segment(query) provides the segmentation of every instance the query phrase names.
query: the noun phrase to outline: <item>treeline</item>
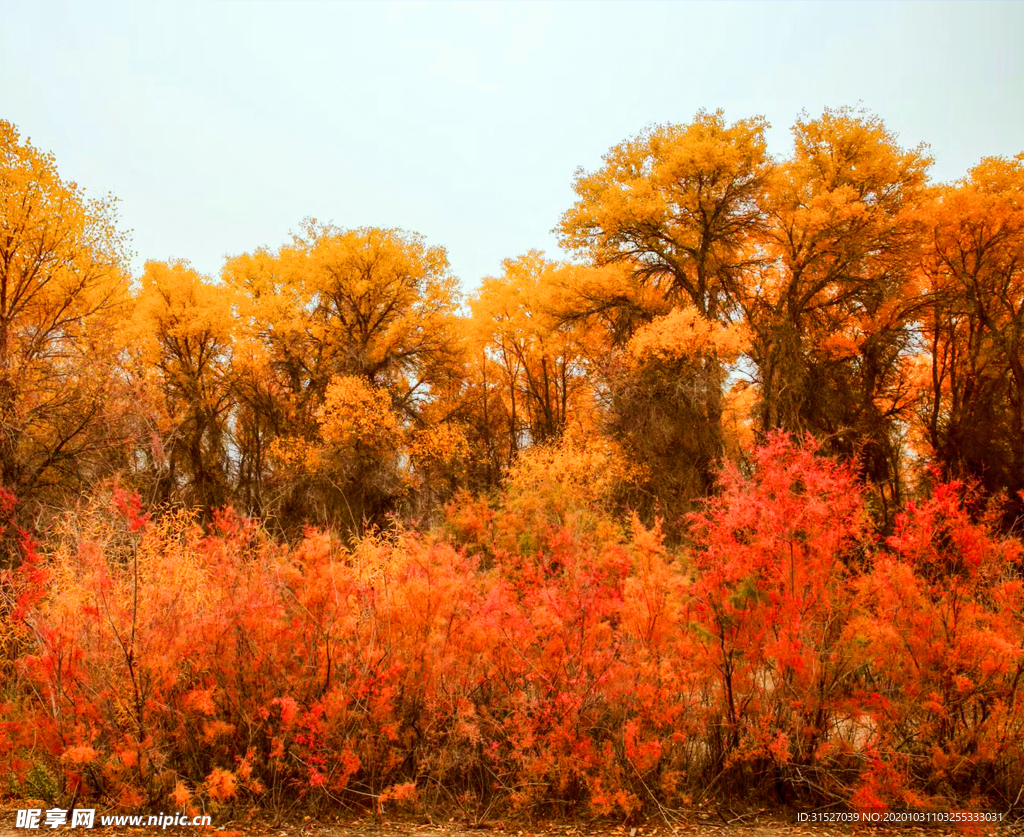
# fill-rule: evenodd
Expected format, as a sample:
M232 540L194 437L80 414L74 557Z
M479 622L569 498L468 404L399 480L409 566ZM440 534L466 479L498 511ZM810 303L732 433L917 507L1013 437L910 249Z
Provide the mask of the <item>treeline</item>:
M421 806L485 818L495 811L673 816L723 797L874 807L1020 802L1024 609L1019 528L1024 502L1024 157L985 159L956 184L931 184L925 149L904 150L876 117L844 109L797 121L789 158L768 155L764 121L701 113L688 125L656 127L610 150L597 172L580 172L559 230L576 263L520 255L464 300L442 249L400 229L341 230L309 220L289 244L229 258L216 279L179 262L150 262L133 278L112 200L89 200L9 124L0 122L0 537L0 784L19 798L181 808Z
M26 521L42 520L97 484L114 479L153 506L216 509L229 504L295 535L309 520L358 533L393 516L430 522L454 492L496 490L521 449L571 437L606 440L630 465L617 501L677 535L682 516L711 491L721 461L745 462L755 442L775 429L817 438L825 451L851 463L870 487L872 509L884 531L927 472L976 481L1000 508L1007 529L1021 513L1024 484L1024 157L984 160L955 185L932 185L925 149L904 150L877 118L841 109L796 121L791 157L770 157L761 118L728 124L721 114L700 113L689 125L654 128L610 150L600 170L576 176L577 201L560 220L562 242L581 257L579 265L549 261L536 251L511 260L465 301L442 249L398 229L341 230L309 220L290 244L229 258L218 278L201 276L184 262L148 262L141 276L129 277L112 201L88 201L75 185L60 181L53 159L21 141L13 125L2 124L3 228L0 253L0 480L22 502Z

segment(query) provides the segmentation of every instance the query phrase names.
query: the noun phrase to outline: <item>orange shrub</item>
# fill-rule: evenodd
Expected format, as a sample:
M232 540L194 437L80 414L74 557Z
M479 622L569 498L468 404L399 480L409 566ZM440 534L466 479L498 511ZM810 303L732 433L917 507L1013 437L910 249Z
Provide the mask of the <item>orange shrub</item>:
M483 812L591 812L627 817L660 807L687 807L710 795L756 794L786 801L845 801L862 806L922 804L974 799L1011 802L1019 787L1024 710L1017 688L1024 665L1019 542L998 539L966 514L957 487L940 487L931 500L909 508L894 539L879 544L869 535L860 488L849 471L780 435L758 450L751 475L726 470L718 495L691 519L686 549L667 550L659 529L615 521L601 511L602 484L559 477L550 464L573 458L570 450L526 462L499 503L459 502L450 508L448 536L463 545L400 530L368 535L348 547L331 534L312 530L292 548L276 544L255 522L225 511L204 529L184 511L150 518L134 499L119 493L81 509L55 533L42 557L29 544L21 566L0 578L4 679L0 701L0 770L16 795L93 798L125 807L261 806L276 809L389 805Z

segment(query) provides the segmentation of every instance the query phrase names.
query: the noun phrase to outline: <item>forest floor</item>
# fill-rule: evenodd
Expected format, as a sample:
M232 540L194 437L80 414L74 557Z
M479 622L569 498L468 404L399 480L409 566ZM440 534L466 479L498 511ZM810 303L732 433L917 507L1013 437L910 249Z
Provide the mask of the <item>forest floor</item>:
M135 837L148 834L187 835L205 834L211 837L394 837L863 837L959 837L963 835L1004 835L1008 837L1024 837L1024 820L1015 820L995 825L957 827L937 826L876 826L796 822L794 816L760 812L740 817L705 815L670 824L652 821L636 826L619 825L605 821L583 821L552 823L491 822L474 827L457 821L427 822L422 819L389 819L372 818L332 821L309 818L278 823L256 819L231 820L205 828L169 828L163 830L156 826L75 828L74 832L102 837ZM0 810L0 837L22 837L33 832L56 833L73 830L65 826L52 830L44 826L38 830L14 828L16 809L3 806Z

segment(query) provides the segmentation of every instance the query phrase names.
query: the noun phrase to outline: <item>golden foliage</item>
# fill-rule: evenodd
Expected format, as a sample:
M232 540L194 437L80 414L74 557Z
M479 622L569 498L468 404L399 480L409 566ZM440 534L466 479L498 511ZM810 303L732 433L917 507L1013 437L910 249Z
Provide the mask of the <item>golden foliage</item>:
M770 167L765 138L766 122L760 118L742 120L728 126L721 111L711 113L700 111L689 125L662 125L612 148L605 156L603 168L591 174L578 170L574 186L579 200L563 217L559 229L563 246L587 253L596 264L627 261L641 279L654 282L677 301L685 300L713 320L729 313L747 257L743 249L746 237L760 228L763 216L758 204Z
M729 363L735 362L744 347L744 335L741 327L733 325L722 325L707 320L692 309L676 309L639 328L628 344L628 351L631 361L638 365L663 361L676 361L685 359L712 358Z
M470 450L465 434L460 428L448 423L441 423L424 429L415 433L410 446L410 457L415 465L427 471L449 469L459 466L469 458Z
M326 391L324 402L316 412L322 440L342 454L353 454L361 450L373 452L394 451L398 446L401 435L401 430L397 417L392 410L389 396L386 392L370 387L361 379L354 376L343 376L332 379Z
M122 429L115 408L122 406L115 366L117 347L111 339L126 289L126 241L116 228L115 201L87 199L79 187L60 178L53 157L22 141L13 124L0 119L0 482L26 500L61 482L83 478Z
M597 509L607 509L613 506L617 492L643 475L642 468L627 461L615 444L605 439L580 437L574 434L568 434L555 443L536 446L522 451L506 477L505 490L511 506L515 507L518 503L540 501L559 513L577 506L585 506Z
M391 387L402 402L441 371L440 367L456 353L453 329L459 294L443 248L426 246L419 236L399 230L371 228L345 231L309 220L291 245L283 247L275 254L263 250L230 259L222 272L227 285L238 290L245 300L242 310L250 339L263 344L273 365L285 371L316 360L310 385L323 392L331 376L348 374L361 375L377 386ZM296 390L296 381L285 376L280 383Z

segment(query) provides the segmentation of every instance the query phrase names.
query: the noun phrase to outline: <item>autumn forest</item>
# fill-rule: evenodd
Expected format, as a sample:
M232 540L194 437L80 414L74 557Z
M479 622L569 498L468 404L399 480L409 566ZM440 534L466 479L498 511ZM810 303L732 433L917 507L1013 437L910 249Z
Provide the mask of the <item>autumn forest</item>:
M135 276L114 198L93 199L6 121L0 130L0 797L135 810L455 813L477 823L495 816L679 817L718 801L882 809L1020 806L1024 778L1024 156L982 159L956 183L933 182L927 148L904 148L877 116L847 107L796 119L789 157L768 152L765 120L701 111L688 123L652 127L610 149L596 171L579 170L557 231L570 261L534 251L512 257L468 294L450 269L445 249L410 231L303 221L291 239L227 258L219 276L203 276L184 261L150 262Z

